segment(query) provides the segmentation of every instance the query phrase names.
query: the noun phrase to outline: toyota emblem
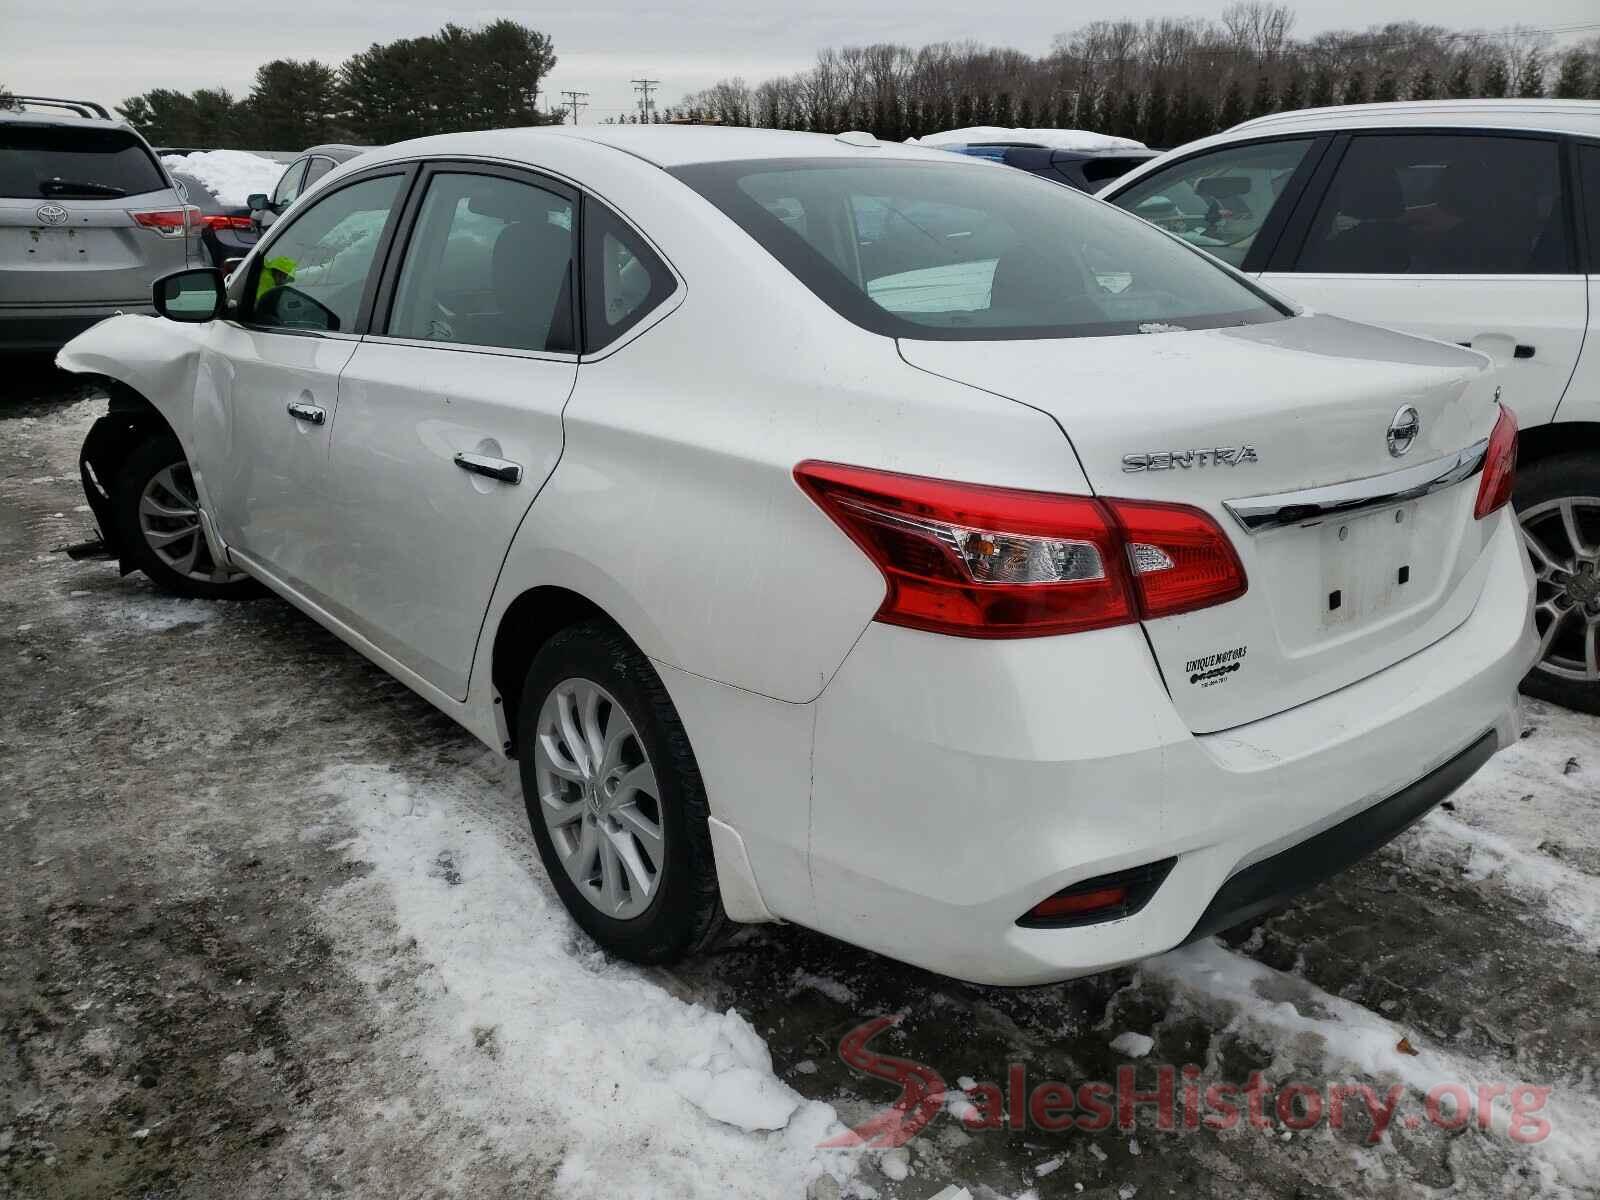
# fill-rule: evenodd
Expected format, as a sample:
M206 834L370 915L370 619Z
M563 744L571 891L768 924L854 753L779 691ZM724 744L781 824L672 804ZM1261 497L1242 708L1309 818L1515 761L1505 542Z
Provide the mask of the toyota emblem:
M1396 412L1389 425L1387 432L1387 442L1389 453L1396 458L1407 453L1420 432L1421 422L1419 413L1413 406L1405 405Z
M67 223L70 215L67 209L58 204L52 203L40 206L36 210L36 217L43 225L61 225Z

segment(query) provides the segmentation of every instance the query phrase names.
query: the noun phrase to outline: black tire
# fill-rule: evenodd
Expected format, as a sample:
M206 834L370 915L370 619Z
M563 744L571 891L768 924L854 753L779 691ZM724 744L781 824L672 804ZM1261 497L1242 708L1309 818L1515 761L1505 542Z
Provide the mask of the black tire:
M110 486L111 515L120 550L126 560L152 580L163 591L186 597L210 599L246 599L260 594L260 585L246 576L224 581L197 578L181 573L160 557L148 541L140 519L140 505L148 486L161 473L173 467L182 478L191 478L182 446L172 434L159 434L142 441L126 458ZM198 541L197 564L208 564L212 561L203 534L197 528L193 536ZM169 523L175 527L184 524L176 519Z
M1600 500L1600 453L1571 453L1543 459L1519 470L1513 502L1519 517L1541 541L1556 541L1555 531L1535 514L1540 507L1568 497ZM1525 677L1521 688L1526 694L1586 713L1600 714L1600 682L1554 675L1546 665L1540 663ZM1600 568L1590 566L1581 584L1589 607L1582 607L1576 617L1569 617L1560 639L1551 648L1551 657L1561 656L1565 649L1567 661L1573 661L1574 647L1567 639L1575 635L1578 621L1590 616L1600 616L1600 597L1594 596L1594 587L1600 584ZM1589 514L1582 529L1589 547L1600 543L1600 524ZM1542 600L1556 589L1541 582L1538 595Z
M548 875L572 917L601 948L617 957L640 964L666 964L713 947L730 926L721 903L708 824L709 809L704 787L686 732L656 672L641 652L615 626L600 620L573 625L550 639L536 656L526 676L517 718L520 775L530 824ZM593 682L614 698L634 727L654 771L659 793L659 819L664 850L653 895L642 913L619 920L601 911L580 892L558 854L543 814L534 755L540 711L554 689L572 678Z

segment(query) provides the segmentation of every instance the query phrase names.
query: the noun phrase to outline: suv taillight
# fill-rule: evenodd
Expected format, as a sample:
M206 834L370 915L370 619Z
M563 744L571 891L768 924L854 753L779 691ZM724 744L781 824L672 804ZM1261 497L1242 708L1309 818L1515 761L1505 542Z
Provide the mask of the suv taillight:
M1084 631L1183 612L1233 599L1246 591L1245 574L1224 532L1208 515L1192 507L997 488L807 460L795 468L796 481L882 571L888 588L876 620L939 633L982 638L1032 637Z
M176 238L199 232L202 224L202 213L198 206L191 206L168 210L130 211L130 216L142 227L152 229L161 236Z
M1487 447L1474 513L1476 519L1482 519L1501 508L1510 500L1514 485L1517 455L1517 424L1513 413L1502 405Z

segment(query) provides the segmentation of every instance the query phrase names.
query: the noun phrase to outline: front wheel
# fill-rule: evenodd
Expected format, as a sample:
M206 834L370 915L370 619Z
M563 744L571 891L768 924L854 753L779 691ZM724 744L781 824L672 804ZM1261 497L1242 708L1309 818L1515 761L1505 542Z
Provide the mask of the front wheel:
M614 625L588 621L559 632L539 651L527 674L517 718L520 773L530 823L543 863L566 909L595 942L611 954L640 964L667 963L712 946L727 925L716 877L704 787L685 730L657 674L642 653Z
M1600 714L1600 455L1572 454L1544 459L1519 472L1514 501L1524 537L1537 578L1536 623L1540 637L1540 660L1522 683L1524 692L1584 712Z
M141 442L121 465L110 490L111 515L123 555L164 591L188 597L215 599L237 599L259 594L259 585L243 573L215 560L201 526L198 492L181 444L171 435L159 435Z

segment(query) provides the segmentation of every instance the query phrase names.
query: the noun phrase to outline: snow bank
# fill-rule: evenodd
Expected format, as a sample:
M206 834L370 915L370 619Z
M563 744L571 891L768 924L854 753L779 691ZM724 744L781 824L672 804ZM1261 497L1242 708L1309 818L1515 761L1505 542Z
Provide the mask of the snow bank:
M189 175L203 183L225 206L242 207L251 193L271 193L286 165L247 152L232 150L215 150L186 155L169 155L161 157L163 164L169 172Z
M1031 144L1066 150L1091 151L1147 148L1143 143L1136 140L1075 129L1033 128L1011 128L980 126L963 128L907 139L907 143L932 148L943 148L988 143Z
M1436 1085L1465 1084L1477 1095L1477 1086L1521 1079L1523 1073L1512 1063L1497 1063L1479 1054L1469 1058L1422 1042L1415 1054L1399 1053L1396 1045L1411 1032L1360 1005L1331 994L1298 977L1279 972L1207 939L1140 964L1141 978L1170 984L1179 1002L1234 1010L1229 1028L1245 1030L1262 1045L1275 1048L1291 1061L1314 1046L1336 1080L1347 1067L1378 1080L1393 1080L1424 1095ZM1555 1090L1540 1115L1550 1122L1549 1138L1527 1148L1548 1195L1574 1195L1600 1176L1600 1144L1592 1135L1600 1120L1600 1107L1589 1097L1566 1088ZM1494 1106L1490 1124L1499 1138L1507 1138L1510 1116L1508 1103Z
M410 1065L393 1090L479 1151L512 1157L534 1171L554 1173L554 1193L565 1200L804 1195L809 1183L824 1172L844 1181L854 1172L857 1151L817 1149L818 1143L845 1131L831 1105L806 1100L776 1077L764 1039L736 1012L718 1013L675 998L641 971L607 959L578 931L547 884L513 787L473 787L471 773L425 782L378 765L329 769L315 785L357 832L344 853L371 869L326 901L326 921L384 1012L379 1027L401 1044L381 1058Z

